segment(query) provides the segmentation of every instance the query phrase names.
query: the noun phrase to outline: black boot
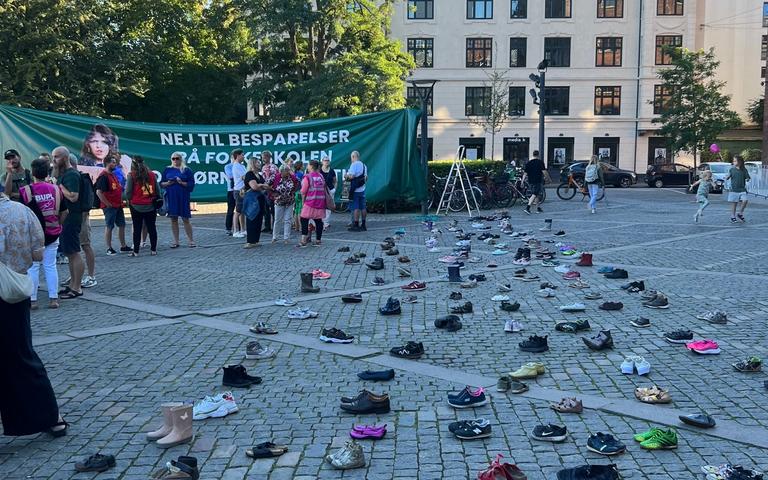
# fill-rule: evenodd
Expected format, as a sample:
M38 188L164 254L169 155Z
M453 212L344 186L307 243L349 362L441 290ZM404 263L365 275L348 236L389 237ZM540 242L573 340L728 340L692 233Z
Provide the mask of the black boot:
M518 248L514 257L514 260L519 260L523 257L524 253L524 249L522 248Z
M384 263L382 258L381 257L377 257L370 263L366 264L369 269L374 270L380 270L384 268Z
M252 385L261 383L263 381L260 377L248 375L244 366L240 364L236 365L223 366L223 376L222 385L225 386L239 388L248 388Z
M449 265L448 268L448 276L449 282L461 282L463 281L460 275L460 267L457 265Z
M318 293L321 289L318 287L313 287L313 273L301 273L301 293Z

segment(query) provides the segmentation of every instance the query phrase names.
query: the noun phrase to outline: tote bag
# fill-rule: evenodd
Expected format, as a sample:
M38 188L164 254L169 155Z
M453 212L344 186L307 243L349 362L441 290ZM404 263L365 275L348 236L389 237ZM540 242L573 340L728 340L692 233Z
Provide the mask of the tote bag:
M12 270L2 262L0 262L0 296L5 302L13 304L18 303L30 297L33 291L33 283L31 277L26 274L20 274Z
M334 199L327 187L325 189L325 197L326 209L329 210L335 210L335 204Z

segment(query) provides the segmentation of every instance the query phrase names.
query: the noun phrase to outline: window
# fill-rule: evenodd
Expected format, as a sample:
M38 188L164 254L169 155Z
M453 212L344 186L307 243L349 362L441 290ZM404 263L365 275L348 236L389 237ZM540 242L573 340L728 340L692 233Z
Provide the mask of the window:
M612 86L604 87L599 86L595 87L594 110L594 115L620 115L621 93L621 87L617 86Z
M510 18L527 18L527 0L510 0Z
M488 38L468 38L466 42L466 67L471 68L477 68L492 67L492 39Z
M569 115L569 87L545 87L545 115Z
M468 19L493 19L493 0L467 0L466 14Z
M466 87L465 92L465 116L487 116L489 112L489 107L491 95L491 87Z
M763 35L762 37L761 54L761 60L765 62L768 57L768 35Z
M421 109L421 101L416 88L420 90L422 94L429 94L429 95L426 107L428 117L433 115L433 87L407 87L407 96L406 98L408 106Z
M510 38L510 67L526 67L527 38Z
M654 98L653 102L654 108L654 114L663 114L668 108L670 102L674 93L674 88L662 85L655 85L654 88Z
M571 18L571 0L545 0L545 18Z
M545 38L545 50L544 57L549 63L549 67L570 67L570 57L571 39L567 37L551 37L549 38Z
M416 66L416 67L429 68L433 68L433 39L429 38L409 38L407 41L407 51L413 56Z
M663 16L672 15L684 15L684 0L657 0L657 15Z
M525 116L526 88L524 87L509 87L509 116Z
M623 39L620 37L599 37L596 41L596 61L595 65L605 67L622 65L622 49Z
M597 18L623 18L623 0L597 0Z
M434 0L408 0L408 19L434 19Z
M763 3L763 27L768 27L768 2Z
M656 37L655 64L658 65L670 65L672 61L670 49L682 47L682 36L678 35L662 35Z

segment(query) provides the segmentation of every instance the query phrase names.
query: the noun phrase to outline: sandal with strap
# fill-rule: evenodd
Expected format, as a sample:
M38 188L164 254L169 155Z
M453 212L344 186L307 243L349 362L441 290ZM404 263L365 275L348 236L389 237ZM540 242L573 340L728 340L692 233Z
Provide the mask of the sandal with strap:
M60 292L59 293L59 298L62 299L73 299L79 297L83 295L83 292L76 292L68 287Z
M62 437L66 435L69 427L69 423L63 420L56 423L47 429L46 432L50 435L55 438ZM54 429L57 427L64 427L60 429Z
M271 442L264 442L264 443L257 445L250 449L246 449L246 456L253 458L269 458L281 456L288 451L288 447L283 445L276 445Z
M181 246L177 243L174 243L170 245L171 250L172 249L178 248Z

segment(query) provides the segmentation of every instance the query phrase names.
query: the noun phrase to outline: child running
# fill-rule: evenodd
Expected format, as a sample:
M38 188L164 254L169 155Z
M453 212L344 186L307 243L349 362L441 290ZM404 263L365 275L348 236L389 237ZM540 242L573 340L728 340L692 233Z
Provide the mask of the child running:
M694 218L695 223L698 223L703 214L704 209L710 204L708 196L713 187L712 177L712 173L710 170L706 170L701 173L701 178L691 185L690 190L692 191L698 184L698 188L696 192L696 198L699 205L699 210L695 213Z

